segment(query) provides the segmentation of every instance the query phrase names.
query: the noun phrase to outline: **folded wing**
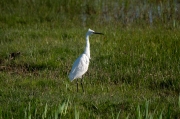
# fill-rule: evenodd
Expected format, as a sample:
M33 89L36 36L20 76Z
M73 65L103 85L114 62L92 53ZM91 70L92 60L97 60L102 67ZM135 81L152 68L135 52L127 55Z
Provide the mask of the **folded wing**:
M82 78L82 75L87 72L89 64L89 58L85 55L87 54L83 54L79 56L76 60L73 65L70 73L68 77L69 77L70 81L72 81L77 78Z

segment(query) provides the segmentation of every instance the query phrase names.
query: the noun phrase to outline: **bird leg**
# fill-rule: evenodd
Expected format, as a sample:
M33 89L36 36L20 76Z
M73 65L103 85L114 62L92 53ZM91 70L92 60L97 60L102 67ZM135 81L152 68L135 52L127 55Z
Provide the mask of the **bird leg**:
M78 91L78 78L76 84L77 82L77 93Z
M84 93L83 82L83 78L81 78L81 86Z

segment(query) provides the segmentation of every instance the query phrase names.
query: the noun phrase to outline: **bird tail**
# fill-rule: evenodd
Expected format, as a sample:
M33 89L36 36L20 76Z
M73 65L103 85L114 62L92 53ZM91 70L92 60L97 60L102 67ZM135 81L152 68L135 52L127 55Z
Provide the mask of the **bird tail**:
M71 82L75 79L74 78L70 73L68 77Z

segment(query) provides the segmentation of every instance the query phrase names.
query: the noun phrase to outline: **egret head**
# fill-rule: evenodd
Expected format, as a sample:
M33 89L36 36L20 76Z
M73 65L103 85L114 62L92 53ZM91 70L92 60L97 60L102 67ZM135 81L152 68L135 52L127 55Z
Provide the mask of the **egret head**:
M96 32L89 28L87 33L85 34L88 36L94 34L98 34L103 35L103 33Z

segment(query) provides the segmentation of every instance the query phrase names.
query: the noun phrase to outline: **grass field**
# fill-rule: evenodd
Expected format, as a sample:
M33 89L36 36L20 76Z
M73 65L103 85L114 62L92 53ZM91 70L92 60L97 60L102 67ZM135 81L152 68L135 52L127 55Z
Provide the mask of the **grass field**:
M171 2L161 1L157 2L144 0L144 4L139 1L125 2L124 0L111 2L105 1L88 1L84 2L81 0L75 2L71 0L52 1L48 0L44 0L44 2L37 1L9 0L0 2L0 8L1 12L0 17L0 118L4 119L33 118L65 118L96 118L94 119L103 118L120 118L153 119L171 118L180 119L180 51L179 14L177 1ZM83 52L85 45L85 34L89 27L95 31L104 32L104 36L90 36L91 52L91 57L89 69L84 78L84 82L85 92L83 93L80 87L79 93L76 90L76 81L70 82L68 79L68 74L75 59ZM20 55L16 57L8 56L20 51ZM132 17L133 14L138 14L138 17ZM132 6L136 6L136 12ZM160 11L156 15L156 10Z

